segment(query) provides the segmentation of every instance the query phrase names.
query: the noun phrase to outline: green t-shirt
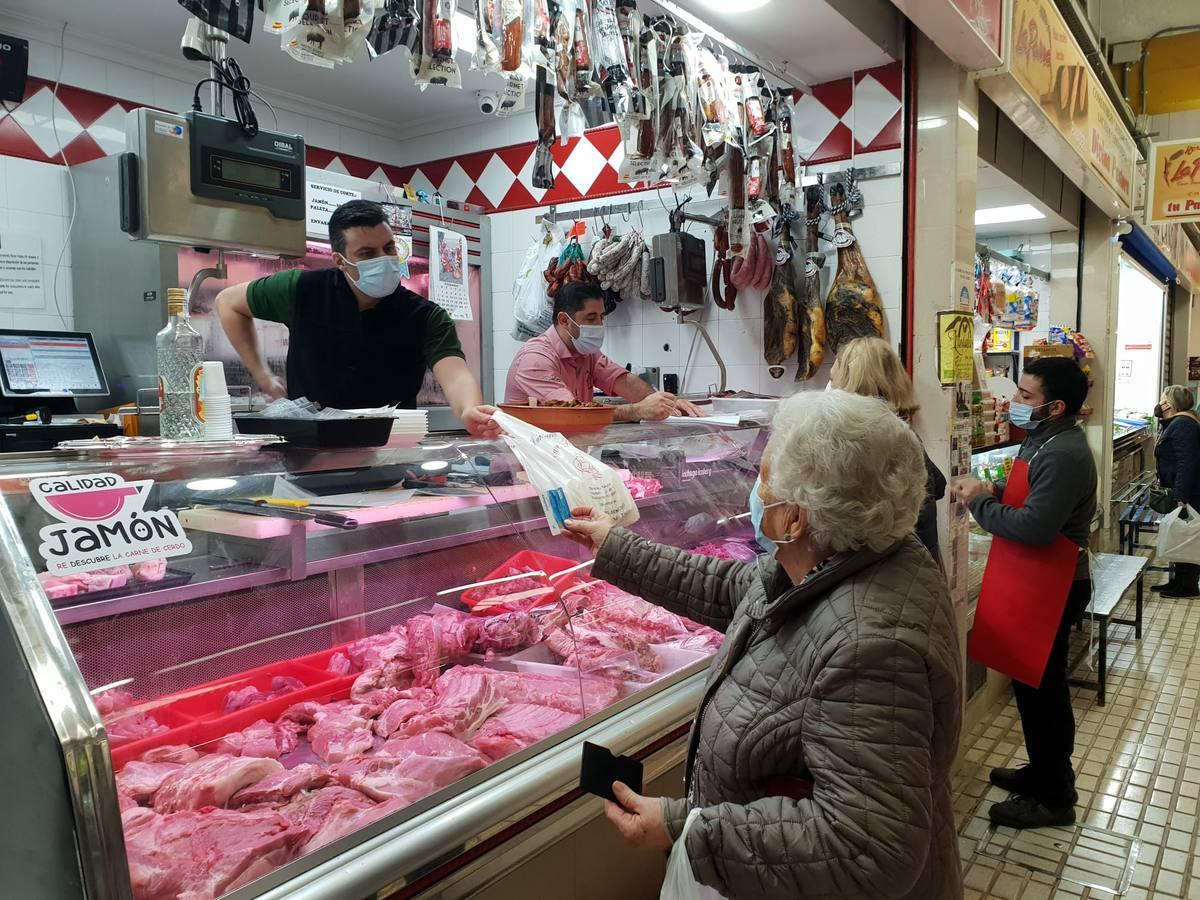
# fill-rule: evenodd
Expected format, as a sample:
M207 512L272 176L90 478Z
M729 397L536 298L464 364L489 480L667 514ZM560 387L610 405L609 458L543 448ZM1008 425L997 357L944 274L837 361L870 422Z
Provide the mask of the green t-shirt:
M252 314L255 318L284 324L290 328L295 318L299 280L303 270L291 269L251 281L247 287L247 303ZM450 357L465 358L453 321L444 309L436 305L431 309L426 322L424 340L424 360L427 368L431 368L440 360ZM417 299L423 299L413 292L401 287L398 292Z

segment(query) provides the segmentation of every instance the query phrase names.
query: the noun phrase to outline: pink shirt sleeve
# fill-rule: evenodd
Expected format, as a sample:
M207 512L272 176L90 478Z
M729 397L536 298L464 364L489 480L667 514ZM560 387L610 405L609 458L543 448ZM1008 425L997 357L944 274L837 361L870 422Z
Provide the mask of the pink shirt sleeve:
M567 402L575 402L576 398L570 389L564 382L559 371L558 361L538 348L528 347L519 352L510 370L506 384L505 403L526 404L530 398Z
M605 393L616 396L616 386L621 377L628 374L625 368L616 364L604 354L598 354L593 367L593 379L596 386Z

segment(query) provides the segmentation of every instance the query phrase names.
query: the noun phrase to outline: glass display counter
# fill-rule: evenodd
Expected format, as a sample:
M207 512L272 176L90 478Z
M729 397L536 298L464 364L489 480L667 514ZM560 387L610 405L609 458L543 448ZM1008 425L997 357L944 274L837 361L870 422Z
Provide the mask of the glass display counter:
M28 825L28 837L4 849L23 856L16 896L171 898L370 895L452 861L485 832L577 787L580 744L587 738L627 753L682 737L694 711L705 667L723 636L590 577L590 559L578 546L548 531L541 502L506 444L462 439L424 441L421 447L319 452L272 448L216 456L103 451L44 453L2 460L0 528L5 618L0 659L15 699L0 755L30 777L14 790L14 816ZM766 438L764 428L685 425L620 425L572 440L622 473L640 507L634 530L651 539L731 558L754 558L752 526L717 521L745 511Z

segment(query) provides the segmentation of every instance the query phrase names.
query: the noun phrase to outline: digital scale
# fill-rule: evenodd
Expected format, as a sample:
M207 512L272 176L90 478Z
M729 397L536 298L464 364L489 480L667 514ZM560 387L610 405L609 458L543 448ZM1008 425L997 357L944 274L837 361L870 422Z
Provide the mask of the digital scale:
M249 137L236 121L195 111L177 115L141 107L126 114L127 153L121 154L119 164L121 229L132 237L156 242L267 255L302 257L305 253L305 145L302 137L261 130Z

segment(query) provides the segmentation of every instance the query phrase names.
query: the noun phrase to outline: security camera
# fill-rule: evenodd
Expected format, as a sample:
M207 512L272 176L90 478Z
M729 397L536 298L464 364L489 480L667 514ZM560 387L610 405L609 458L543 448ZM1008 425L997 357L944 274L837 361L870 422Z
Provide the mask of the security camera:
M485 115L492 115L496 113L500 106L500 98L496 93L485 91L478 91L476 94L477 101L480 112Z

